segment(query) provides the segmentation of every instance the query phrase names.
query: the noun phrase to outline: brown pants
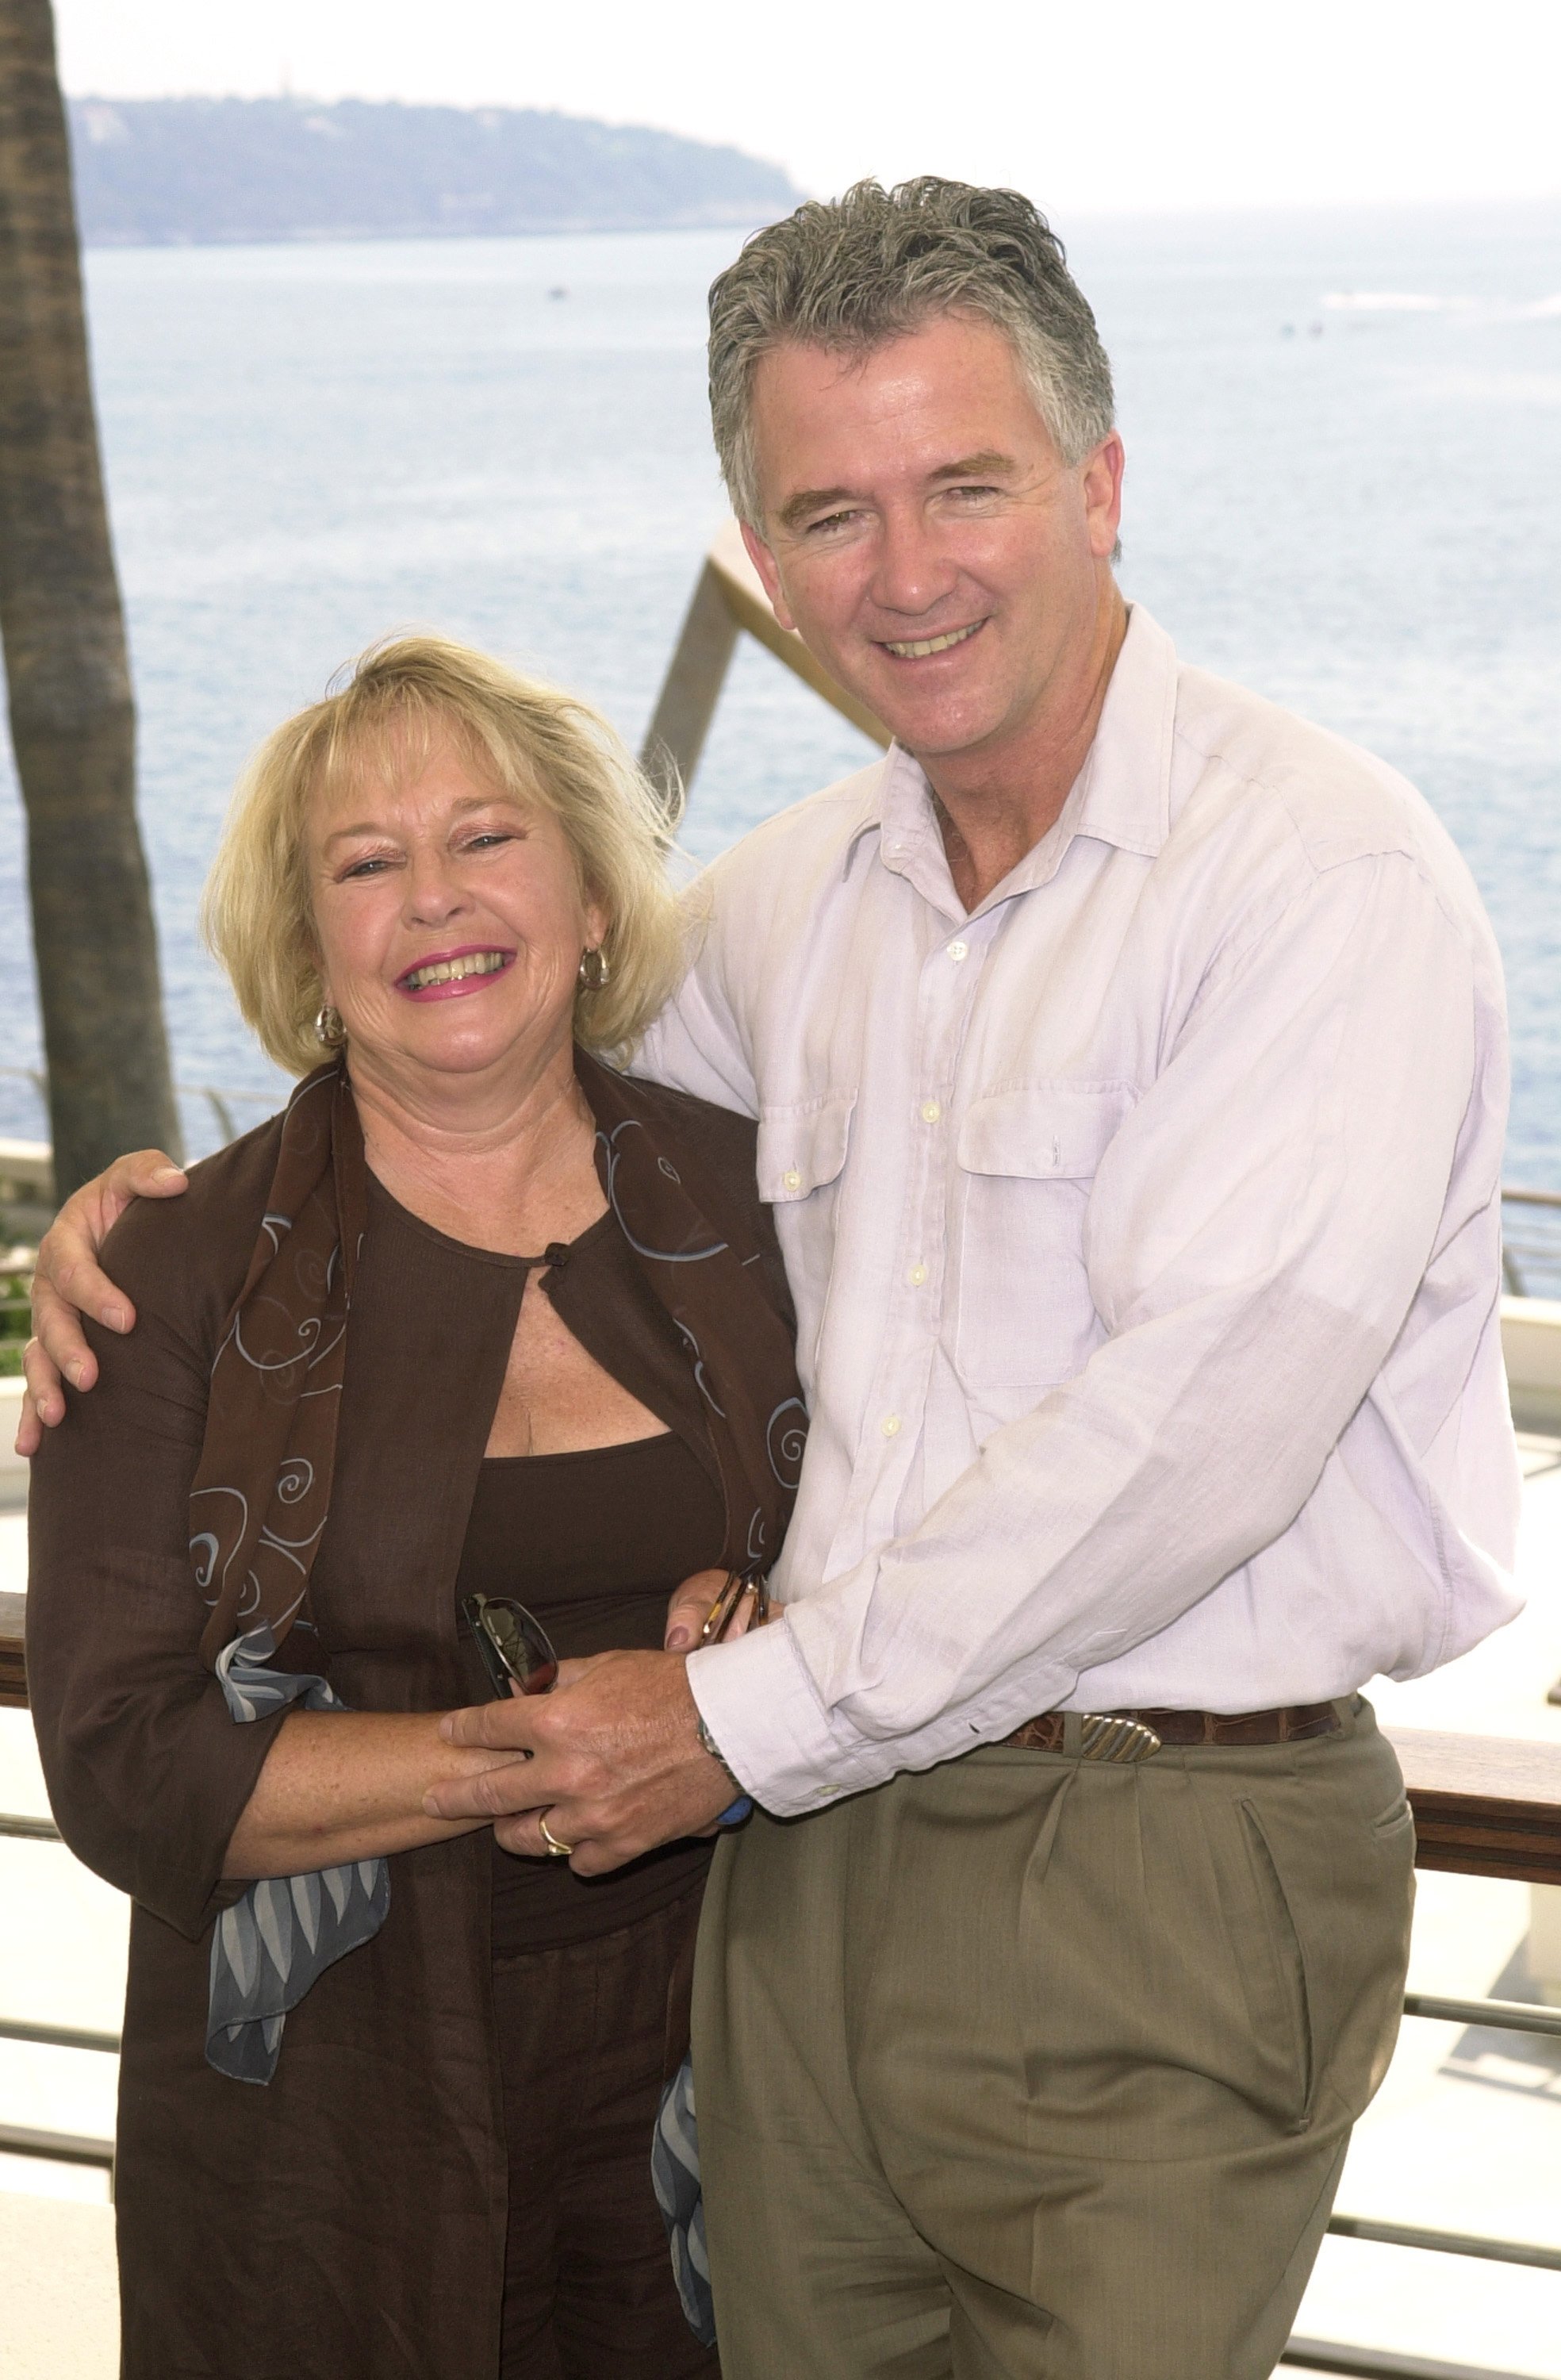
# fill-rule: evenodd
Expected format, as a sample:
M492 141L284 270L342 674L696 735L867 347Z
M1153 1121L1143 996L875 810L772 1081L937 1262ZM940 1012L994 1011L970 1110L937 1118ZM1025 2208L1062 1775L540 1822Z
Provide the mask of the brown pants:
M1350 2128L1386 2070L1400 2013L1412 1891L1413 1828L1394 1755L1361 1704L1340 1736L1277 1747L1168 1749L1138 1767L1112 1767L1059 1754L995 1747L792 1822L759 1818L718 1852L704 1912L695 2003L695 2078L718 2324L727 2380L1267 2380L1285 2341L1329 2212Z
M502 2064L510 2180L501 2380L718 2380L719 2362L688 2330L674 2288L667 2240L650 2184L650 2145L662 2082L670 1984L691 1922L686 1894L669 1909L596 1941L494 1961L494 1998Z

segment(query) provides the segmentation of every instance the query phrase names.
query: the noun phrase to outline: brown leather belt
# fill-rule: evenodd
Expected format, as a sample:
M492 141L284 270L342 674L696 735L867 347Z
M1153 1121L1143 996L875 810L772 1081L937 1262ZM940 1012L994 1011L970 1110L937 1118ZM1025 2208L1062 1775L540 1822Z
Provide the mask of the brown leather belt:
M1072 1754L1083 1758L1127 1764L1150 1757L1164 1746L1260 1746L1310 1740L1341 1732L1342 1723L1336 1704L1329 1702L1238 1714L1217 1714L1204 1711L1144 1709L1107 1714L1050 1712L1030 1719L1001 1742L1014 1747Z

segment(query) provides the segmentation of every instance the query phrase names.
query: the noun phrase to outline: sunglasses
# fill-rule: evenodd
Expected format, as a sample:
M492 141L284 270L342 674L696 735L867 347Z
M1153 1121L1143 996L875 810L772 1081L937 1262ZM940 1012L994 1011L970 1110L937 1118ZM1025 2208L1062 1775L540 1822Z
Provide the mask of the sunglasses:
M497 1697L507 1699L514 1693L531 1696L551 1692L556 1682L560 1661L545 1630L532 1613L516 1599L474 1594L462 1599L461 1609ZM746 1593L756 1597L752 1625L767 1619L769 1606L763 1565L755 1562L741 1572L731 1572L701 1631L701 1644L720 1643ZM752 1812L752 1801L744 1794L719 1815L718 1824L724 1828L741 1823Z
M550 1693L556 1681L560 1660L544 1629L530 1611L515 1599L474 1594L463 1598L461 1607L496 1696L506 1699L514 1693L528 1696Z
M755 1560L741 1570L731 1570L702 1626L699 1641L701 1647L722 1641L745 1596L752 1592L756 1601L749 1623L752 1628L764 1624L770 1611L767 1575L763 1562Z

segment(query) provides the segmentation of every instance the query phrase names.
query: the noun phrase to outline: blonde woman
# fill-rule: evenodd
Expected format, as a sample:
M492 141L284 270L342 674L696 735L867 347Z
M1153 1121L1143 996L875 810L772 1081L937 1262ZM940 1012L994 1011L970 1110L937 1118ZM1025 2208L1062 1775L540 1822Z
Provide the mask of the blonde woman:
M680 2010L708 1846L685 1840L595 1879L558 1858L512 1858L482 1829L425 1814L431 1786L514 1758L446 1743L438 1718L503 1683L520 1639L482 1630L518 1601L570 1656L659 1645L670 1590L774 1550L790 1505L766 1431L796 1400L785 1279L755 1187L751 1124L623 1075L590 1053L624 1051L677 977L679 924L663 869L666 818L611 734L583 705L427 637L388 644L264 746L241 787L207 894L208 936L270 1055L305 1078L284 1113L192 1171L188 1196L127 1211L103 1255L139 1316L133 1336L93 1333L99 1381L44 1445L32 1481L29 1676L54 1809L73 1849L134 1900L117 2146L125 2368L128 2379L320 2380L668 2380L717 2368L684 2323L649 2181L648 2143L661 2086L687 2039Z

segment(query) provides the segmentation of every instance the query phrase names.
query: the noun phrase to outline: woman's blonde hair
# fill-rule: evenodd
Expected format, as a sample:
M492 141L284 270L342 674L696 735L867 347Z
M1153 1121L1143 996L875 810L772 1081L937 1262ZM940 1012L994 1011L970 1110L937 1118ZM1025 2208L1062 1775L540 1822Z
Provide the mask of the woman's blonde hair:
M678 984L684 961L680 911L664 866L681 808L653 788L611 726L586 703L551 686L525 678L480 651L431 634L389 638L360 656L337 689L274 730L241 775L202 901L203 938L230 978L242 1014L272 1060L291 1074L309 1071L324 1055L314 1028L323 994L311 902L308 821L314 795L372 771L400 777L447 738L507 793L557 818L574 854L584 892L606 912L607 984L577 994L575 1035L587 1047L623 1056Z

